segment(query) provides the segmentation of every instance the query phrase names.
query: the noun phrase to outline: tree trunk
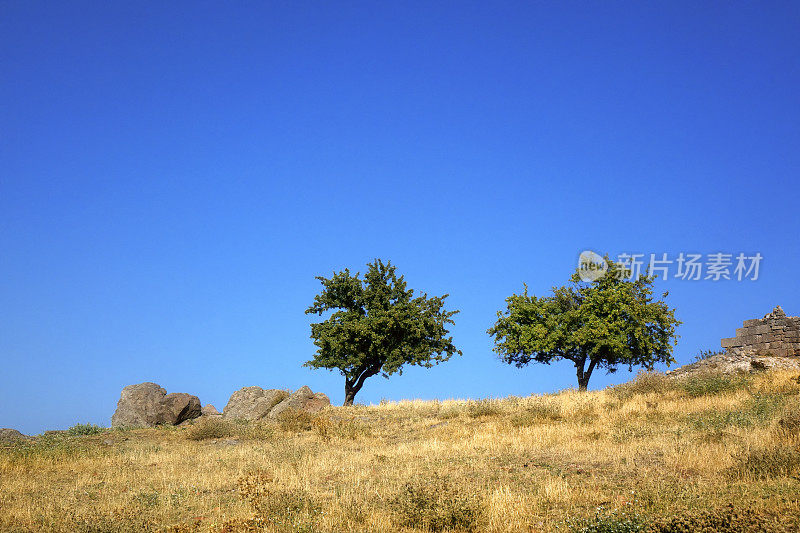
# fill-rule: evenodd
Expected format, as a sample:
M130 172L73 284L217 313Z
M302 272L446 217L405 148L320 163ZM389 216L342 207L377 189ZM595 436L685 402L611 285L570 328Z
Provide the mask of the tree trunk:
M365 380L369 377L378 373L379 366L378 369L370 369L364 370L358 378L353 380L346 378L345 383L345 397L343 405L346 406L352 406L356 395L363 386Z
M355 398L356 392L353 388L346 385L345 388L345 396L343 406L352 406Z
M578 386L578 391L588 391L588 386L589 380L594 369L597 363L597 360L590 360L589 366L584 370L585 359L575 362L577 372Z

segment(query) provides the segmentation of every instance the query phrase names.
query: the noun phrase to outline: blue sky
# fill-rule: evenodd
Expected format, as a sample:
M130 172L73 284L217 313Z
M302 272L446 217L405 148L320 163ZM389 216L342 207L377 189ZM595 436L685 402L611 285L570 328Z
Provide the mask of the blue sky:
M232 391L249 384L281 389L309 385L339 403L344 398L341 375L301 367L313 352L306 308L320 288L314 277L347 267L356 271L376 256L394 261L411 285L432 294L450 293L449 307L462 310L451 333L465 354L431 370L411 369L399 377L370 379L356 400L506 396L548 392L576 385L569 363L518 369L500 363L485 332L508 295L527 284L535 295L565 282L584 248L606 253L762 253L758 281L658 281L683 323L675 356L681 364L780 303L789 314L800 315L798 175L800 168L800 6L796 3L656 2L342 2L152 2L130 3L9 1L0 4L0 425L34 433L85 422L108 425L123 385L154 380L172 392L190 392L222 409ZM591 389L626 380L629 373L593 376Z

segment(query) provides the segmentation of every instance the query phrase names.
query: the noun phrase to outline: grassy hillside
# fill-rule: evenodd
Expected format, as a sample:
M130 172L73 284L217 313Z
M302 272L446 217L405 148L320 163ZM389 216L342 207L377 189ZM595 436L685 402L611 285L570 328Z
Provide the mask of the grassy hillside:
M323 531L695 531L706 525L716 531L800 531L800 388L797 371L741 376L694 376L681 381L648 374L627 385L584 394L571 390L551 395L478 401L402 402L370 407L331 408L316 416L295 414L275 424L253 425L219 422L185 427L96 433L89 426L0 449L0 531Z

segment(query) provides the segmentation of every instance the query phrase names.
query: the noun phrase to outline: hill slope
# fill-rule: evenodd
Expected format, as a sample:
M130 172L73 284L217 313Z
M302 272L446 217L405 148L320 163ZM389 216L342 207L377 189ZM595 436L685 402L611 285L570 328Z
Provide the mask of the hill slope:
M675 380L654 373L615 388L585 394L570 390L550 395L477 401L403 402L367 407L331 408L318 415L292 415L271 426L220 422L177 428L109 432L84 436L53 435L0 448L0 530L7 531L420 531L468 530L475 531L680 531L676 523L689 523L689 531L705 525L720 531L723 523L746 524L756 532L800 529L800 450L800 388L795 370L740 376L704 375ZM618 529L585 529L600 524Z

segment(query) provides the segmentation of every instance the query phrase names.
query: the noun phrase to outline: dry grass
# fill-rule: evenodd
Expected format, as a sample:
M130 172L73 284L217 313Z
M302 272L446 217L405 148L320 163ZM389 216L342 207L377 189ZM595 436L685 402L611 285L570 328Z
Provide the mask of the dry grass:
M317 415L287 416L271 424L244 424L216 421L210 425L40 437L37 441L0 447L0 531L318 531L487 531L682 531L711 524L732 524L730 531L794 531L800 529L800 388L795 373L774 372L734 378L711 376L678 381L647 374L625 386L589 393L570 390L551 395L477 401L406 401L369 407L331 408Z

